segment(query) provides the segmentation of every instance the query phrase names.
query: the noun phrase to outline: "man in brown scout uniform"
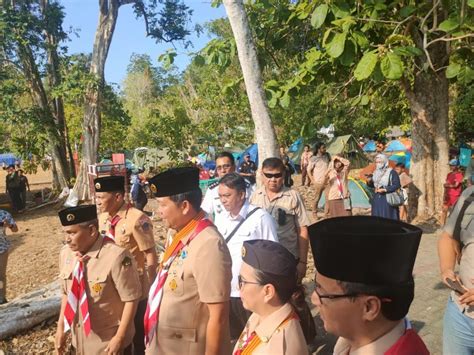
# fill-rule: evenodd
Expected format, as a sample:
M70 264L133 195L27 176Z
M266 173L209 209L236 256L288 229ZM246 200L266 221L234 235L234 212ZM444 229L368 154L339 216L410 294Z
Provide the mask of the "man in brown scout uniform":
M149 287L155 278L157 265L157 258L153 233L153 228L152 223L148 216L141 211L131 206L125 201L124 180L123 176L108 176L95 179L94 182L96 193L96 203L101 213L99 216L99 227L102 234L111 239L118 245L129 250L136 261L142 287L142 300L139 302L135 318L135 324L136 332L134 340L134 354L144 354L145 348L144 341L143 320L146 308Z
M72 343L77 354L131 354L131 345L134 333L133 320L138 302L141 296L141 287L135 261L129 251L109 242L99 234L96 208L93 204L65 209L59 212L61 223L64 227L66 245L62 249L60 255L60 279L62 286L62 300L55 341L55 347L57 354L65 354L66 334L70 328L72 332Z
M289 250L298 260L298 266L297 266L299 281L305 276L308 250L308 234L307 227L310 223L302 198L298 192L283 185L285 169L282 161L277 158L268 158L262 164L263 186L259 187L252 195L250 199L250 203L266 210L274 218L277 223L277 232L279 242Z
M199 187L199 171L195 168L180 168L167 170L149 180L158 201L158 212L168 227L178 232L167 243L165 251L157 277L150 290L147 311L145 315L145 335L148 345L146 353L171 355L202 354L230 354L229 320L229 307L231 275L231 257L225 242L213 224L205 217L205 213L200 208L202 193Z

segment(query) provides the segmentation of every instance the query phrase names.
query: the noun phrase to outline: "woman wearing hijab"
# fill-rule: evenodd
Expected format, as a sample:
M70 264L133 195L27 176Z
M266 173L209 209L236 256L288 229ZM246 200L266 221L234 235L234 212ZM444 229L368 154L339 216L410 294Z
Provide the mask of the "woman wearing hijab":
M297 285L297 273L296 268L297 262L293 255L279 243L266 240L252 240L244 242L242 250L242 256L243 262L238 279L240 289L240 293L244 308L253 312L235 346L233 351L233 355L261 354L300 355L308 354L305 338L297 312L296 303L304 302L304 294Z
M369 186L374 188L375 192L372 202L372 209L371 214L374 216L397 220L399 220L399 206L390 206L387 202L386 194L397 191L401 186L398 174L391 167L390 169L387 156L383 154L378 154L375 159L376 167L372 177L369 177L367 182Z

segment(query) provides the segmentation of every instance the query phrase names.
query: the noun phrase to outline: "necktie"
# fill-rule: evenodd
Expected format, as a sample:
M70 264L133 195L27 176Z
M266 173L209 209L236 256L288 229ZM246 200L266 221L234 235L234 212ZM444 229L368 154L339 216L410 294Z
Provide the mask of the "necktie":
M76 253L77 259L74 269L71 288L68 293L68 301L64 312L65 324L64 323L66 333L72 327L77 310L79 306L82 317L84 331L86 336L90 334L91 327L88 304L87 295L85 287L84 270L84 265L90 257L88 256L83 256L79 253Z

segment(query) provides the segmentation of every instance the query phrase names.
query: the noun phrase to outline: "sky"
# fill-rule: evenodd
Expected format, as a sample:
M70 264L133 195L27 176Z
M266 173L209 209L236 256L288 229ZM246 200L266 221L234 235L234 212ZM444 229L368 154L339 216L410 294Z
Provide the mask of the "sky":
M126 75L126 69L132 53L148 54L154 62L154 64L158 64L158 57L173 46L169 43L156 43L153 39L145 37L145 25L142 19L136 19L131 5L120 6L118 19L106 64L105 73L106 82L120 84ZM80 53L88 53L92 52L94 38L98 17L98 6L99 0L60 0L65 8L66 16L64 22L64 29L67 30L71 28L78 32L78 35L70 34L70 42L66 43L69 54ZM191 30L195 24L203 24L214 19L226 16L224 7L213 8L210 4L211 0L184 0L185 4L194 10L192 17L192 24L188 25ZM193 47L187 49L175 44L178 55L174 60L179 69L184 69L191 60L186 53L200 50L211 39L205 34L201 34L199 38L194 32L188 39L193 43Z

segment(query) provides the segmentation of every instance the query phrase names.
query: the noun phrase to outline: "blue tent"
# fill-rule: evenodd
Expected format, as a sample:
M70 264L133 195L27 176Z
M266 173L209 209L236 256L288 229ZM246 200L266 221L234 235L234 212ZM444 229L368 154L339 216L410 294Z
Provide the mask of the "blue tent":
M258 147L256 143L254 143L244 150L240 156L237 160L237 167L238 167L242 164L244 160L243 158L247 153L250 154L250 159L255 162L258 167Z
M363 150L365 152L375 152L376 150L376 142L374 140L370 140L364 145Z
M373 197L373 193L362 180L352 178L348 178L348 185L351 196L352 208L371 208L371 204L370 201ZM323 193L319 202L318 207L320 208L324 207L325 201L325 197Z
M385 149L385 152L393 152L406 151L407 149L405 145L401 142L398 140L391 140L387 145Z
M396 154L390 156L389 160L393 161L397 163L403 163L405 166L405 168L410 169L411 163L411 153L407 152L404 152Z
M0 154L0 164L4 164L8 166L10 165L14 165L16 161L21 163L21 160L17 158L14 154L10 153L3 153L5 154Z

